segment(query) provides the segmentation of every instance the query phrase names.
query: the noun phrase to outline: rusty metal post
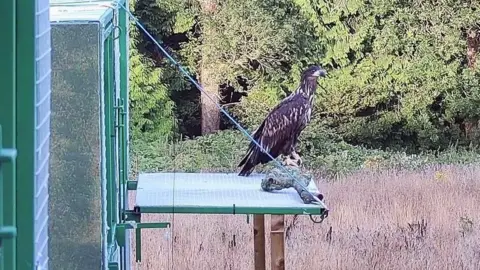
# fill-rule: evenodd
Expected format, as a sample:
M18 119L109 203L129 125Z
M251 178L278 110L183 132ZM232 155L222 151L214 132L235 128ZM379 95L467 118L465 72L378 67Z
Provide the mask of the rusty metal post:
M265 262L265 230L264 215L254 215L254 231L253 229L254 235L254 258L255 270L264 270L266 269Z
M285 234L284 225L284 215L271 215L271 230L270 234L271 238L271 270L285 270L285 262L284 239Z

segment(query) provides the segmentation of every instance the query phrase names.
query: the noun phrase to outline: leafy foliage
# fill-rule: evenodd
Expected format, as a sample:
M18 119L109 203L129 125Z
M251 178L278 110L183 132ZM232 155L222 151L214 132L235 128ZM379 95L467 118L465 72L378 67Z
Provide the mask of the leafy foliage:
M408 147L412 150L433 149L463 138L460 129L465 119L478 120L478 110L469 105L476 102L477 85L479 70L466 66L466 53L465 30L474 27L480 15L476 10L478 4L466 5L459 1L444 3L417 1L395 1L387 3L383 1L363 1L353 0L340 2L322 1L298 1L293 1L299 9L304 24L311 26L306 35L315 35L316 46L310 43L314 51L323 50L323 57L318 61L331 68L329 78L321 82L322 87L317 96L317 117L323 118L320 122L332 128L348 142L375 147ZM242 103L237 111L244 122L259 122L248 118L258 117L257 106L267 110L264 96L256 94L264 99L247 98L248 110ZM292 60L291 76L288 81L298 81L300 61ZM258 86L262 92L281 98L277 93ZM291 89L296 85L290 84ZM306 40L302 37L296 39Z
M338 139L334 134L319 134L315 136L309 133L310 137L302 141L301 152L306 167L318 172L322 172L326 177L333 178L338 175L350 173L362 168L374 170L393 168L412 170L431 164L466 164L478 162L480 155L476 149L470 149L450 147L448 151L428 151L415 155L410 155L400 151L386 151L351 145ZM238 131L228 130L195 138L177 141L161 140L146 143L142 140L133 140L131 151L133 172L153 172L164 171L187 172L228 172L237 171L238 163L245 153L248 143L248 139ZM273 164L271 163L264 166L259 166L258 171L264 171L272 168Z
M174 104L168 95L168 87L160 81L160 70L152 68L152 63L133 50L130 60L130 102L131 118L130 123L132 127L133 135L136 137L142 134L153 134L160 137L170 135L173 130L173 126L174 122L172 112Z
M129 61L130 83L130 92L129 96L130 112L130 124L133 137L159 137L172 135L174 123L173 112L174 104L169 95L168 84L162 82L162 70L155 68L153 61L139 52L137 48L141 43L139 30L135 27L137 26L132 24L130 34L130 57Z
M235 89L243 89L246 85L250 85L265 74L275 74L281 67L283 61L287 61L292 55L288 44L293 42L295 38L295 17L291 17L285 8L289 1L271 1L249 0L242 1L226 0L217 3L211 12L198 12L199 35L185 46L185 50L196 52L194 61L201 61L216 71L210 78L218 84L227 83ZM239 77L244 78L245 82L239 83Z
M466 146L476 144L480 136L476 124L480 118L479 67L468 66L466 34L470 31L480 31L479 1L413 1L353 0L338 1L324 0L266 0L224 1L138 0L135 4L136 13L147 27L182 64L196 77L200 73L199 66L208 66L210 79L218 85L223 104L230 103L225 108L246 127L253 130L277 102L292 92L299 82L301 71L309 64L318 63L328 68L329 78L321 79L316 99L314 120L301 137L303 154L311 166L326 166L340 172L345 167L357 167L370 158L395 161L390 154L392 150L410 154L443 150L452 145ZM135 46L141 54L138 58L152 61L138 61L132 56L132 69L139 68L132 80L139 86L132 90L140 105L132 107L138 128L137 139L149 133L163 136L171 131L189 137L198 134L200 118L199 92L188 83L145 38L138 36ZM225 132L179 143L195 153L210 139L215 146L236 132ZM185 168L208 168L218 161L217 167L228 167L216 151L213 157L196 161L197 156L182 157ZM229 141L235 149L219 147L238 159L246 142Z

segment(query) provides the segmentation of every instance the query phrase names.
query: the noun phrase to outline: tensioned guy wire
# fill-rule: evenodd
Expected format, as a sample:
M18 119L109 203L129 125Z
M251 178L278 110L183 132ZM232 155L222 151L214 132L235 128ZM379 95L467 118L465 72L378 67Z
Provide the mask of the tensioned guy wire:
M158 42L145 28L131 12L122 4L117 2L118 5L125 10L128 15L135 23L156 45L171 62L199 89L210 101L214 103L219 110L241 131L248 137L251 142L252 142L264 152L277 166L281 168L298 184L306 191L320 204L326 209L327 208L325 204L308 190L302 183L298 181L294 175L277 160L272 157L269 152L264 149L239 123L208 94L199 83L194 80L189 74Z

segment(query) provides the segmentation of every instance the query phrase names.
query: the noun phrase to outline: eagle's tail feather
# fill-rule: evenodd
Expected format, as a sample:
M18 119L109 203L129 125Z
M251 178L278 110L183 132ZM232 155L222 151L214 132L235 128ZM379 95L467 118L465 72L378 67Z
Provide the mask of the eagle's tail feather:
M243 166L248 159L251 155L252 149L249 149L247 153L241 161L238 166L239 167Z
M248 176L252 173L255 166L251 162L247 162L244 167L243 167L238 175L241 176Z
M250 148L245 156L238 166L240 166L244 165L239 174L239 176L249 176L252 172L254 168L258 163L258 147L252 146L254 147L250 147Z
M254 142L250 142L249 148L246 154L239 164L238 167L244 166L243 167L238 175L241 176L249 176L252 172L255 166L257 165L265 159L265 155L260 149ZM262 133L265 123L263 122L254 133L253 137L257 142L261 144L260 137Z
M243 159L239 165L239 167L243 165L243 167L240 172L238 176L249 176L252 172L255 166L259 164L264 164L270 161L271 161L271 159L267 154L263 152L257 147L255 149L251 149Z

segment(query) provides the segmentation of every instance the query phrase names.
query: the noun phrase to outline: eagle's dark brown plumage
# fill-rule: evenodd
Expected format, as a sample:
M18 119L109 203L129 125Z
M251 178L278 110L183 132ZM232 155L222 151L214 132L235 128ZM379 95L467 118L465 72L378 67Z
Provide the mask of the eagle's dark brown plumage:
M318 66L311 66L303 72L299 87L290 95L284 99L272 110L254 133L253 137L274 159L281 155L288 156L292 156L297 160L301 160L296 151L296 146L298 143L298 137L311 119L314 97L317 86L317 78L320 76L325 77L326 71ZM243 166L239 174L241 176L249 176L257 164L264 164L271 161L270 157L265 153L253 142L251 142L246 155L242 160L238 166Z

